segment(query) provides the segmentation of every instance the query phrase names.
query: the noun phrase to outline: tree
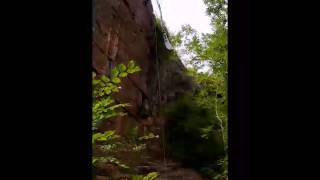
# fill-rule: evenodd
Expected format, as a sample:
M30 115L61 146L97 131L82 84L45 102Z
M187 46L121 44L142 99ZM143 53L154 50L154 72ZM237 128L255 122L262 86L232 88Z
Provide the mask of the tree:
M193 76L201 88L196 94L195 96L199 104L202 106L213 108L215 113L216 119L219 120L223 139L225 146L225 152L228 148L227 143L228 142L227 133L228 118L227 114L228 110L228 90L227 92L228 84L227 85L228 77L228 29L227 25L228 21L227 11L228 3L226 0L203 0L207 8L207 15L211 17L211 23L213 31L212 33L203 34L199 35L196 30L189 25L184 25L178 33L174 35L170 35L175 48L184 59L189 66L189 74ZM210 132L213 128L209 127L204 129L203 137L206 137L206 133ZM227 156L221 164L226 170ZM207 67L208 71L204 73L199 71L206 67ZM227 178L227 171L225 171L221 178Z

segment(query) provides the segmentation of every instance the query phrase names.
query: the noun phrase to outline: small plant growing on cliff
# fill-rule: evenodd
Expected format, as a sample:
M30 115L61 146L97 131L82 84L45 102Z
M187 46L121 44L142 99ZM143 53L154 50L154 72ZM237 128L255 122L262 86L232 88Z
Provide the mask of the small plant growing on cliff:
M119 92L120 87L121 79L126 77L130 74L137 72L141 70L133 61L130 61L127 66L123 64L120 64L114 68L111 72L111 78L104 75L99 78L98 79L95 73L92 74L93 82L93 98L92 115L93 119L92 124L93 131L92 138L92 144L94 150L98 149L103 151L109 151L113 149L118 145L115 140L119 137L112 131L100 132L96 132L98 124L103 121L111 119L113 117L126 115L118 111L119 108L129 106L129 104L116 104L113 98L112 99L112 94ZM117 160L115 157L108 157L98 156L94 152L92 162L93 166L98 166L99 163L112 163L124 168L128 167Z

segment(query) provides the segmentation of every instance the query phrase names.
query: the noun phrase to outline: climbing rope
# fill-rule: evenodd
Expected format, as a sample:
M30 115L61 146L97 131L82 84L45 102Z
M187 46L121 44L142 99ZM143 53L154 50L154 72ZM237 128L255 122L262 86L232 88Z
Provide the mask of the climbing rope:
M158 56L158 45L157 32L156 21L155 23L155 53L157 73L158 89L158 94L157 92L158 98L158 110L157 115L159 118L161 107L161 90L160 73L160 64L159 60L160 60ZM163 154L163 162L165 170L165 180L167 180L167 171L166 173L167 167L166 157L165 132L165 126L164 126L160 129L162 129L162 137L161 135ZM159 3L158 0L157 0L158 6L161 13L161 8ZM161 180L161 176L160 179Z

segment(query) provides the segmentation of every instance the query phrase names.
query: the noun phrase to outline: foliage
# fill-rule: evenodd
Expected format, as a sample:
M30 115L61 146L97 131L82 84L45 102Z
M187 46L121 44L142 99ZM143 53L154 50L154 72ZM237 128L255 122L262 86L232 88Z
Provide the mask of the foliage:
M152 133L148 133L150 134L140 137L139 138L140 141L145 140L154 139L155 138L159 138L159 135L155 135Z
M133 61L129 61L128 66L121 64L116 67L112 70L112 74L110 78L104 75L98 79L95 73L93 73L93 106L92 110L93 114L93 130L97 129L97 124L103 120L109 119L118 115L125 115L116 111L118 108L128 106L128 104L116 104L111 95L114 93L119 92L120 87L119 85L121 82L120 78L123 78L130 74L137 72L141 70Z
M207 73L198 73L194 72L194 69L189 69L189 73L193 76L196 81L200 86L201 87L195 95L194 97L198 104L201 106L214 110L215 117L218 122L220 129L226 129L227 127L227 116L228 104L227 93L224 86L224 80L220 78L220 77L213 74ZM225 148L227 149L227 132L226 130L222 133L224 133ZM210 127L205 131L210 131Z
M184 61L189 67L188 71L189 75L193 76L195 80L201 87L196 93L193 98L195 102L191 102L202 108L210 109L214 117L206 118L202 117L202 121L211 121L211 125L210 123L200 127L199 136L204 139L209 139L211 135L218 130L221 132L224 146L224 151L227 152L228 146L228 138L227 134L228 126L228 107L228 83L228 29L227 25L228 21L227 11L228 4L227 0L203 0L207 8L207 14L211 19L211 23L213 32L199 35L196 30L189 25L183 25L180 31L174 35L171 35L171 40L173 43L180 56L184 57ZM215 162L215 168L204 170L215 179L223 179L227 178L227 165L228 163L227 156L226 156ZM199 121L198 118L194 118L194 121ZM186 114L191 112L185 110ZM204 68L209 69L204 72Z
M129 104L116 104L112 96L114 93L119 92L120 87L121 79L126 77L130 74L137 72L141 70L133 61L130 61L127 66L120 64L111 71L111 78L104 75L99 78L93 72L93 128L92 143L94 152L92 162L93 166L97 167L101 164L110 163L118 166L124 169L130 169L130 167L122 162L116 157L119 152L123 152L127 151L134 152L140 152L145 149L146 145L142 142L155 138L160 137L151 133L148 135L136 139L124 139L117 135L112 131L98 132L98 127L100 122L111 119L113 117L126 115L118 110L119 108L129 106ZM133 179L142 180L153 180L159 175L155 171L144 176L134 176ZM132 134L136 134L135 132L131 132ZM99 151L103 153L95 153Z
M118 111L119 108L128 106L128 104L116 104L112 96L113 93L119 92L120 87L121 79L126 77L130 74L137 72L141 70L133 61L130 61L127 66L120 64L112 70L111 77L104 76L103 74L99 79L94 72L93 75L93 103L92 112L93 116L92 128L93 126L92 143L94 152L99 150L106 152L112 152L116 149L122 144L118 142L119 136L115 135L115 131L108 131L101 133L102 132L97 132L99 123L105 120L109 120L113 117L125 114ZM93 166L97 166L101 163L110 163L115 164L123 168L129 168L123 164L116 158L112 156L106 157L98 155L94 153L92 162Z
M152 172L150 173L145 176L140 175L136 175L132 177L132 180L154 180L155 179L160 175L156 172Z
M128 166L120 162L117 158L113 157L93 157L93 162L92 162L94 166L98 166L98 163L111 163L116 165L122 168L126 168L125 169L129 168Z
M168 126L167 141L169 150L174 158L178 159L190 165L197 167L205 166L209 166L213 165L215 161L224 156L224 152L223 143L221 139L219 127L219 122L215 116L213 110L204 106L200 105L195 98L190 96L186 96L186 97L167 107L166 113L170 120L170 124ZM208 128L209 126L211 130L204 133L204 129ZM202 137L201 134L205 134L206 138Z
M222 173L220 173L214 176L213 179L214 180L224 180L228 178L228 156L225 157L225 158L218 161L218 166L220 166L220 168L222 171Z
M211 18L213 24L221 24L225 25L227 24L228 6L228 1L226 0L203 0L205 4L207 7L207 13Z

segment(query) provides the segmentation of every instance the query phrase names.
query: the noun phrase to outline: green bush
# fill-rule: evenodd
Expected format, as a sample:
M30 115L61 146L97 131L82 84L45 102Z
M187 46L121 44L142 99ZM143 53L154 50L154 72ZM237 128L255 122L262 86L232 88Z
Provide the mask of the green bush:
M215 116L214 109L210 109L200 105L197 102L192 96L186 96L186 97L171 105L164 111L169 118L167 137L167 144L172 156L192 166L200 167L209 166L213 166L217 161L225 156L224 145L221 139L221 133L219 130L218 121Z

